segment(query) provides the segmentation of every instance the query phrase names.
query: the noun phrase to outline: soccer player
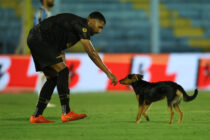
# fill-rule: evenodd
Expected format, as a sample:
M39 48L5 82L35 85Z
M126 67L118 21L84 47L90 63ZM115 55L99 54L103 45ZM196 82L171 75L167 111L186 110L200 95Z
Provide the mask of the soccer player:
M61 102L62 112L61 118L62 122L66 122L81 119L87 116L85 114L78 114L74 112L70 109L69 102L69 97L70 93L68 86L69 70L65 64L65 57L62 57L62 51L73 46L76 42L80 41L91 60L95 63L97 67L104 71L108 78L112 80L112 84L116 85L118 81L115 75L111 73L102 61L99 56L97 52L94 48L90 40L90 36L101 32L106 24L106 21L104 17L101 13L96 11L91 13L87 18L83 18L73 14L65 13L50 17L43 21L39 24L33 28L31 30L28 36L27 42L32 54L36 69L36 71L43 71L47 79L46 82L42 88L34 114L31 116L30 121L32 123L53 123L54 121L48 120L42 116L42 114L48 103L54 90L55 86L57 86L60 102Z
M34 16L34 26L35 26L45 19L51 16L52 15L51 10L51 9L54 5L54 0L40 0L41 4L41 6L36 12ZM38 96L40 92L42 87L46 81L46 79L43 73L41 72L38 77L37 86L36 85L36 90L38 94ZM47 107L55 107L55 105L56 104L48 103Z
M54 5L54 0L40 0L40 1L42 5L36 12L34 16L34 25L37 25L38 24L45 19L51 16L52 15L51 10L51 9Z

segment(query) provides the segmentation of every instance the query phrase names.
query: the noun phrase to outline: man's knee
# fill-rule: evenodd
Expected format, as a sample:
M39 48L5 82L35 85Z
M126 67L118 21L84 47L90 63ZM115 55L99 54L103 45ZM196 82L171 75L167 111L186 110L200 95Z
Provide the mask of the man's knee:
M58 73L57 71L50 67L46 67L43 71L43 72L47 79L52 79L56 77L57 77Z
M55 64L50 67L52 68L57 72L59 72L66 68L66 64L64 62L60 62L60 63Z

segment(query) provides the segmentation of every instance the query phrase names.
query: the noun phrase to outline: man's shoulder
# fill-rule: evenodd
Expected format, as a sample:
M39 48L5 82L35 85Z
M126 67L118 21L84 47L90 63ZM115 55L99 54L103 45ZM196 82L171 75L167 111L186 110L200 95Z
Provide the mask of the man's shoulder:
M71 21L73 23L85 23L86 19L75 14L71 13L62 13L57 15L55 15L59 18L65 18L67 20Z
M59 13L61 14L57 14L57 16L61 16L72 17L81 17L77 15L72 13Z

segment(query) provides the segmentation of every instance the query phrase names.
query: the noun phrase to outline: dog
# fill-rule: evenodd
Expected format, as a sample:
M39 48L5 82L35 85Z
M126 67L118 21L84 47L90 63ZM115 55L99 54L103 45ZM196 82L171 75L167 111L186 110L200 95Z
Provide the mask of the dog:
M194 90L194 94L192 96L188 96L184 89L178 84L174 82L170 81L164 81L152 83L142 80L143 79L143 75L139 74L129 74L124 78L120 80L120 84L127 85L131 85L133 88L135 92L138 103L138 112L136 121L137 125L140 121L142 113L148 122L149 118L146 112L153 102L161 100L165 98L166 98L168 106L170 113L170 119L168 123L171 124L173 120L174 113L173 110L173 106L179 115L179 118L178 123L181 123L183 118L183 114L179 106L179 104L182 98L187 102L187 101L191 101L197 97L198 91L197 89Z

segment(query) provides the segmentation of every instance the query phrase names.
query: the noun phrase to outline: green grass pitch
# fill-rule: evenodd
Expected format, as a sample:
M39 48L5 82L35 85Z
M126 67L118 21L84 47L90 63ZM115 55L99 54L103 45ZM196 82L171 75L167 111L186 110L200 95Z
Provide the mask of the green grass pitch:
M88 117L82 120L65 123L62 123L60 119L61 113L61 109L57 93L53 95L51 103L57 104L55 108L47 108L44 113L45 117L51 120L55 120L57 122L53 124L29 124L29 118L34 111L38 96L32 93L28 94L0 94L0 140L76 140L208 140L210 137L210 92L200 91L197 98L193 101L187 103L182 101L180 106L184 114L184 118L182 124L176 124L179 115L175 112L174 117L174 121L171 125L167 123L170 116L165 100L153 103L148 113L150 120L148 123L143 116L140 124L135 124L135 121L137 113L137 102L134 94L131 90L130 92L113 92L99 93L77 94L71 94L71 109L78 113L87 113ZM192 92L187 93L192 95Z

